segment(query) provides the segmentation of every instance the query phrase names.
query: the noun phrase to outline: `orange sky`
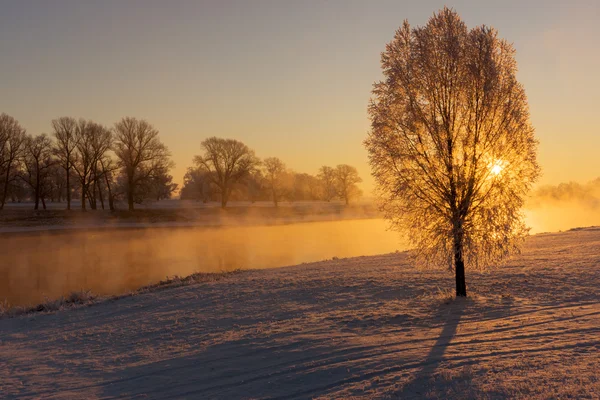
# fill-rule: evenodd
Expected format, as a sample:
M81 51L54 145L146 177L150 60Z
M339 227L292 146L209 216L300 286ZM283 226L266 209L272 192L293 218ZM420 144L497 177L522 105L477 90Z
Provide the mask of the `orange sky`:
M16 117L32 134L50 131L50 119L65 115L90 118L109 125L126 115L147 119L159 129L177 164L172 174L179 183L204 137L217 136L240 139L256 150L259 157L278 156L296 171L315 173L321 165L355 164L364 180L363 187L367 195L373 187L362 142L369 127L366 111L372 83L380 77L379 54L406 17L412 25L420 25L445 4L455 8L470 26L485 24L497 27L501 36L516 44L519 76L529 95L532 119L541 143L539 157L543 170L542 184L574 180L585 182L599 176L600 122L596 116L600 98L600 24L595 23L600 11L600 2L590 0L570 2L552 1L423 1L418 3L398 0L364 1L177 1L107 0L102 2L59 0L48 2L25 0L4 5L0 21L0 53L3 59L0 110Z

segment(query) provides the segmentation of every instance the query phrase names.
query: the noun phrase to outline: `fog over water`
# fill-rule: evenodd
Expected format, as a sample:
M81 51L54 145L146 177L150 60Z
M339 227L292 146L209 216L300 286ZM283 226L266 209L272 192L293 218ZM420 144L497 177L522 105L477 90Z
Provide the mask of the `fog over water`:
M562 231L578 227L600 226L600 178L586 183L566 182L555 185L549 185L543 186L534 191L527 204L525 212L527 224L532 228L532 233L551 232Z
M211 272L245 268L270 268L326 259L386 253L405 248L397 234L386 229L387 223L380 219L365 219L324 222L298 223L285 225L208 228L165 228L77 231L67 231L51 234L20 234L0 237L0 301L6 298L11 305L33 304L81 289L89 289L98 294L119 294L174 275L184 276L196 272Z
M561 205L546 204L542 206L525 210L525 214L526 222L531 229L531 234L564 231L575 228L580 227L600 226L600 210L586 207L584 205L576 203Z

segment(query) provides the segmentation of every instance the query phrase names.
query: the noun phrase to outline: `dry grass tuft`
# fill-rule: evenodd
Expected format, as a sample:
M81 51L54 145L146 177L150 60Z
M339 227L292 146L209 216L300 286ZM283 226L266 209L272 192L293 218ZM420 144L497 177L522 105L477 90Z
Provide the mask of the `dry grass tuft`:
M438 286L434 291L422 295L418 298L424 303L428 303L431 305L436 305L440 306L443 304L450 304L455 301L456 297L454 289L448 288L443 289Z
M144 293L157 290L190 285L205 282L212 282L217 281L225 277L241 273L243 270L240 268L226 272L208 273L196 273L183 277L175 275L157 283L145 286L137 290L136 293Z
M5 317L14 317L26 314L41 312L53 312L82 305L89 305L94 303L99 297L88 290L82 290L73 292L66 296L62 296L56 299L50 299L46 298L44 302L32 307L13 307L6 301L0 304L0 318Z

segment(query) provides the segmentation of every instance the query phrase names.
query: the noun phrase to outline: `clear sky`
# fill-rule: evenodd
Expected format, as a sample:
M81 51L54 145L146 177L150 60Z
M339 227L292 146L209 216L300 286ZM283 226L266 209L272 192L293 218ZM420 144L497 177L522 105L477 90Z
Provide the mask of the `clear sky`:
M539 156L543 169L542 184L574 180L587 181L600 176L600 51L600 0L548 1L452 1L254 0L225 1L92 0L0 0L0 111L15 116L30 133L50 132L50 120L63 115L88 118L110 125L125 115L145 118L160 130L162 139L171 148L177 167L172 173L179 183L205 137L214 136L237 138L256 150L258 157L278 156L296 171L315 173L321 165L354 164L364 179L364 188L368 193L373 185L362 142L369 127L366 110L372 83L380 78L380 53L405 18L413 25L423 25L434 12L447 5L456 9L470 27L482 24L493 26L516 47L520 80L527 90L533 122L541 143Z

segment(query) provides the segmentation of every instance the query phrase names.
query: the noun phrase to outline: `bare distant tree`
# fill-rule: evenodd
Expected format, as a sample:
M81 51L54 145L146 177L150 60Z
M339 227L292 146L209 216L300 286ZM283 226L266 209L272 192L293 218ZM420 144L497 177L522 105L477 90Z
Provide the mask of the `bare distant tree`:
M91 143L93 164L92 165L92 184L88 197L91 201L91 205L92 209L97 209L96 198L99 198L102 204L102 209L104 209L104 195L102 191L104 184L103 165L105 160L110 160L108 153L112 147L113 143L113 134L111 130L99 124L93 124L89 127L93 133Z
M264 173L268 187L271 193L272 199L275 207L278 207L278 204L284 191L285 181L287 173L287 169L284 163L278 158L274 157L270 157L263 160L264 169Z
M73 167L76 172L79 179L81 206L82 210L86 211L86 197L88 192L88 188L92 178L92 169L94 162L92 143L93 128L90 126L94 123L81 118L76 125L75 137L77 153L74 159Z
M196 167L189 167L184 177L184 183L179 197L183 200L196 200L205 203L211 200L213 190L211 189L212 182L208 172L204 168Z
M305 173L293 173L293 182L292 199L296 201L317 200L320 196L320 182L318 178L309 174Z
M107 191L107 196L109 204L109 209L114 212L115 208L115 200L116 194L113 190L114 184L114 171L118 170L118 166L111 157L105 155L105 156L100 158L99 162L101 169L101 174L104 179L106 185Z
M53 157L53 143L45 133L37 136L27 136L25 142L24 167L22 178L29 186L32 190L34 195L34 209L38 211L40 199L41 201L45 210L46 206L44 198L47 193L48 186L48 178L56 161Z
M44 196L43 197L48 196L51 202L62 202L63 198L66 198L66 175L65 171L60 164L58 159L54 153L55 161L50 170L48 174L48 178L43 191Z
M355 167L344 164L340 164L335 169L335 184L337 189L337 193L340 198L344 200L346 205L348 205L351 199L359 197L362 193L356 184L362 182Z
M312 175L306 174L308 177L306 181L305 180L308 191L309 197L307 197L311 200L320 200L322 196L322 189L321 182L316 176Z
M257 169L252 171L245 181L247 190L247 196L249 200L253 203L262 198L266 190L266 180L261 170Z
M55 153L59 162L61 167L65 170L66 176L66 191L67 209L71 210L71 185L70 178L72 173L73 165L76 159L78 141L81 137L77 132L78 125L76 119L69 117L62 117L52 121L53 133L56 139L55 146Z
M173 178L168 172L168 169L166 167L157 169L149 179L144 180L142 184L139 185L135 193L135 203L141 203L147 199L159 201L165 199L170 199L172 195L177 189L178 185L172 182Z
M322 166L319 170L317 177L321 181L322 189L323 199L329 202L336 196L336 185L335 172L334 168L327 166Z
M77 153L72 165L79 178L81 190L81 204L82 210L87 210L86 200L90 201L92 208L95 208L96 185L98 181L98 169L100 161L111 147L112 139L112 134L110 130L100 124L82 119L76 123L75 138Z
M173 195L177 192L179 184L173 182L173 175L168 174L167 170L163 170L158 173L152 180L152 193L154 197L157 201L165 199L171 199Z
M0 202L0 210L4 208L10 184L17 178L17 168L20 158L24 153L26 137L25 131L13 117L3 113L0 116L0 182L2 182L2 196Z
M158 139L159 132L147 121L129 117L125 117L115 124L115 140L114 149L126 178L126 188L129 211L133 211L136 197L136 192L146 181L155 177L159 173L172 167L173 163L170 159L170 153L166 146Z
M22 179L23 175L23 170L20 164L12 175L10 184L8 188L8 192L7 197L10 196L11 201L20 203L26 199L27 199L30 186Z
M247 177L260 163L254 152L244 144L234 139L224 139L215 137L211 137L202 142L203 155L194 157L195 164L208 172L211 180L218 189L221 196L221 206L225 208L235 184Z
M408 238L418 251L418 259L428 263L441 262L455 269L457 296L466 296L465 263L475 267L493 263L514 251L527 232L521 211L526 195L540 173L536 159L537 143L530 121L525 91L516 78L516 62L512 45L500 39L494 29L483 26L469 30L455 11L446 8L433 16L425 26L411 29L406 21L382 55L381 62L385 80L375 84L369 112L372 123L372 129L365 143L385 214L396 228L408 234Z

